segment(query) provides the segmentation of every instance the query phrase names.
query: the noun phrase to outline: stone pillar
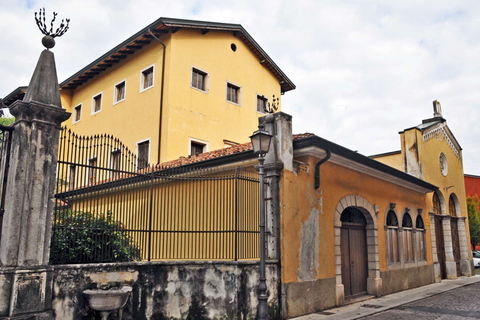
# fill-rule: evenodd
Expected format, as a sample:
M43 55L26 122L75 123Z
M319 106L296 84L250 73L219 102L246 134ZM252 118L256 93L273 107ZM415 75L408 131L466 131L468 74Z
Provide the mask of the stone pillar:
M266 237L267 247L266 260L280 260L280 181L283 170L289 170L293 171L293 153L292 130L292 116L281 112L273 114L269 114L263 117L259 118L259 128L262 128L273 136L268 153L266 154L264 166L266 186ZM279 289L281 297L282 310L280 312L284 317L287 313L286 306L286 290L284 286L281 282L281 269L278 268Z
M47 50L43 50L23 101L16 101L10 108L10 113L16 117L13 135L4 217L0 245L0 318L6 319L29 319L52 319L51 304L52 294L51 267L49 267L50 239L53 208L53 198L56 181L56 166L60 124L71 116L61 108L60 96L53 53Z
M433 261L434 265L434 272L435 282L441 282L441 271L438 259L437 245L436 241L435 220L435 213L431 212L429 212L429 224L431 238L432 254Z
M463 276L470 276L474 275L474 267L471 266L473 262L469 255L470 249L470 245L467 241L466 225L465 224L466 217L459 217L457 221L460 249L460 264L461 272Z
M272 260L276 260L280 258L280 227L279 214L280 210L279 187L281 173L283 169L289 170L293 170L293 153L292 130L292 117L282 112L273 114L269 114L263 117L259 118L259 127L262 127L273 136L269 151L266 155L264 167L267 186L266 191L266 213L267 253L266 258Z
M457 279L457 273L456 264L453 252L453 246L451 232L451 216L445 215L442 220L444 235L445 250L446 264L446 269L447 279Z

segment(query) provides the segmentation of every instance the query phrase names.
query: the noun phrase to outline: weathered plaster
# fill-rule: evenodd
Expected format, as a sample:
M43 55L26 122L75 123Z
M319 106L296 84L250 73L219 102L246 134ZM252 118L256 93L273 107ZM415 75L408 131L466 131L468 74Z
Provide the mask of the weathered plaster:
M317 269L319 265L318 257L319 253L319 212L317 208L312 208L308 220L303 223L301 229L300 256L300 267L297 272L299 281L308 281L315 280L317 276Z

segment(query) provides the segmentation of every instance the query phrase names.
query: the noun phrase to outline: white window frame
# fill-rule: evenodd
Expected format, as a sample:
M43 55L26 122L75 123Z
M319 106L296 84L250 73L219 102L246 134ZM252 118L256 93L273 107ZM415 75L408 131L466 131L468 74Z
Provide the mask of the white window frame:
M149 143L148 156L147 163L150 163L151 147L152 147L151 142L151 137L144 139L136 142L136 167L138 171L139 150L138 149L139 144L143 143L148 141Z
M121 102L126 100L126 81L127 83L126 78L118 82L114 85L113 105L115 105ZM117 86L122 83L124 83L124 87L125 89L124 94L124 98L121 100L116 101L117 93Z
M80 122L82 118L82 112L83 106L81 102L80 104L76 105L73 109L74 112L73 113L72 124L75 124ZM80 110L80 115L79 120L76 121L75 118L76 120L76 110L79 106Z
M140 90L139 92L141 93L154 87L155 75L155 64L153 64L149 66L140 71ZM152 70L152 83L149 87L145 88L144 87L145 78L143 72L151 68Z
M257 93L256 95L255 108L257 113L263 115L264 115L268 112L261 112L257 110L257 105L259 96L260 97L266 99L266 104L270 103L269 102L269 98L264 95Z
M92 97L92 104L91 115L97 114L97 113L101 112L102 108L103 100L103 91L97 94ZM100 109L99 111L95 111L95 98L97 97L100 96Z
M192 65L190 71L190 87L193 89L203 93L208 94L209 92L209 73L206 71L202 69ZM205 78L204 82L205 86L205 90L202 90L192 85L192 77L194 70L194 69L200 72L205 74Z
M195 138L189 137L188 140L188 146L187 155L190 155L191 157L190 151L191 153L191 146L192 142L195 143L199 144L203 144L204 146L203 153L208 152L209 150L209 142L207 141Z
M226 82L225 101L227 101L229 103L236 105L241 106L242 98L242 87L239 85L227 80ZM238 103L228 100L227 97L228 89L229 85L233 86L238 88Z

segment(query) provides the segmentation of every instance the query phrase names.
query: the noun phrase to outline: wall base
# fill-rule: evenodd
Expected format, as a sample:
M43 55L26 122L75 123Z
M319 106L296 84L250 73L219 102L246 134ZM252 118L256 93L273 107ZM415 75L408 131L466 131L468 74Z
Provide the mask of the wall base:
M383 285L383 294L387 295L392 293L401 291L430 284L435 282L434 266L430 264L431 265L418 266L402 269L389 270L385 271L381 271L380 275L382 279Z
M455 261L446 261L446 267L447 279L457 279L457 266Z
M473 260L465 259L461 260L460 261L460 267L462 276L470 276L474 275L474 272L472 268L472 264Z
M286 295L285 304L285 312L284 317L289 318L308 314L321 311L322 310L336 306L335 295L335 287L336 279L334 278L320 279L313 281L307 281L291 283L284 283L283 286Z
M368 278L367 281L367 290L368 294L373 295L377 296L375 297L380 297L383 295L382 280L381 278Z

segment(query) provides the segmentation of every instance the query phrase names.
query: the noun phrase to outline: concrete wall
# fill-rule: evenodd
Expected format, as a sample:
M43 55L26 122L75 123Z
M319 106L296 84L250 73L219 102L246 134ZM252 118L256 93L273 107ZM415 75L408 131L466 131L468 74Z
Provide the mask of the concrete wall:
M427 265L402 269L381 271L380 276L382 279L384 294L388 294L413 288L433 283L434 281L434 268L432 264Z
M257 261L241 262L158 262L64 265L55 266L53 276L54 280L53 289L53 308L56 319L91 319L94 312L88 308L87 302L82 293L83 290L102 284L119 282L132 285L133 293L124 309L123 319L127 320L152 319L186 319L190 308L203 309L209 319L255 319L257 304L257 287L259 279L258 271L259 267ZM279 309L277 263L267 263L268 306L271 319L275 318Z

